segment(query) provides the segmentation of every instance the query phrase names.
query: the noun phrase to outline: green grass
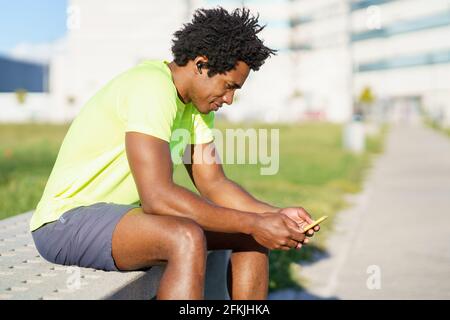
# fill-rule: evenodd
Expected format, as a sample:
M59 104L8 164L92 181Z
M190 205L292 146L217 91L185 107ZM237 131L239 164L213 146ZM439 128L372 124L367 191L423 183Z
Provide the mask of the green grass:
M343 195L360 191L361 183L370 164L371 156L382 151L383 134L367 139L367 151L359 156L343 150L341 141L342 129L340 125L325 123L313 123L298 125L268 125L249 124L243 125L218 123L218 128L280 128L280 160L279 171L276 175L268 176L260 175L260 165L225 165L225 170L228 176L243 186L258 198L279 206L301 206L308 210L315 218L326 214L331 218L322 224L322 231L315 236L312 243L298 251L272 251L270 259L270 286L272 290L286 287L301 286L303 280L297 277L299 262L311 259L315 253L324 251L324 241L327 235L332 229L334 213L346 206ZM40 198L68 126L26 124L28 125L0 125L0 219L15 215L35 208ZM193 190L194 188L183 168L179 166L175 172L175 181Z
M429 117L428 116L424 116L423 119L424 123L429 127L438 131L445 134L450 137L450 128L445 128L437 123L439 122L434 121Z
M69 126L43 125L32 124L22 125L8 125L2 124L0 127L0 219L15 215L32 209L36 206L41 196L56 157L63 138Z
M311 259L315 253L324 252L324 242L327 235L331 230L334 214L347 205L343 196L347 193L355 193L359 191L372 156L382 151L382 142L386 129L384 128L379 136L366 138L367 151L360 155L355 155L342 149L342 126L328 123L311 123L298 126L284 125L265 126L251 124L241 125L220 123L218 129L238 127L245 128L253 127L280 128L280 163L279 172L272 176L264 176L259 173L260 165L224 165L227 176L236 181L258 198L281 207L290 206L302 206L315 217L326 215L331 217L322 224L322 231L315 236L312 244L305 247L298 251L271 251L270 266L270 290L301 286L303 280L297 277L299 266L298 262ZM182 167L176 169L175 176L176 181L189 188L194 189Z

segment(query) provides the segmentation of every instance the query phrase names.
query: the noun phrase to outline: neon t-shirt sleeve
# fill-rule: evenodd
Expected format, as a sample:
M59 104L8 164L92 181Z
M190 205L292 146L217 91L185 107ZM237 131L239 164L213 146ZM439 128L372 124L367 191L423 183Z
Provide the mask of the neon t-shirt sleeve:
M202 144L210 142L214 140L213 132L215 115L213 111L207 114L203 114L196 112L194 116L193 130L191 137L191 144Z
M126 94L128 107L126 125L126 132L132 131L147 134L169 142L171 137L172 126L176 117L177 110L176 99L172 89L164 77L149 77L136 82L131 86Z

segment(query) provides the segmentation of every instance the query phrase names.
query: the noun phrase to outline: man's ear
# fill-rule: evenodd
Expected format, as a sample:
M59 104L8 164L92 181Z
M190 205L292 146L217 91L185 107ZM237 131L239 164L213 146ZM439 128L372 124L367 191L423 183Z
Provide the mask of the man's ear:
M207 58L203 56L198 56L200 57L195 58L194 63L197 70L201 75L202 73L202 69L206 67L208 59Z
M200 74L202 74L202 70L200 69L202 69L204 64L201 62L197 62L197 68Z

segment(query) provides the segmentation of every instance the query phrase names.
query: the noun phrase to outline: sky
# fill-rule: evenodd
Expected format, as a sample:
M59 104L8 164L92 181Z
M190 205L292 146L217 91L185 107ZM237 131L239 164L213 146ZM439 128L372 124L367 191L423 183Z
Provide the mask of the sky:
M43 44L47 44L64 37L66 30L66 14L67 0L0 0L0 54L8 53L20 44L36 45Z
M68 0L0 0L0 56L7 56L18 59L36 61L47 61L52 55L56 51L64 49L64 42L63 38L66 33L66 12ZM235 0L207 0L208 4L240 3L243 1ZM245 2L249 3L263 0L246 0ZM265 0L263 1L279 1L283 2L288 0ZM275 26L275 22L271 21L271 26Z

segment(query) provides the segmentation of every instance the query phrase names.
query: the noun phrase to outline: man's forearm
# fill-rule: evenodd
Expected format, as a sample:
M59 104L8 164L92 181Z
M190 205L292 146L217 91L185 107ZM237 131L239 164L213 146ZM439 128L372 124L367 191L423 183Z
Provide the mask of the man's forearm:
M282 209L261 201L257 199L248 192L242 187L233 181L226 178L212 184L208 191L204 193L204 196L216 204L223 207L232 208L238 210L261 213L266 212L275 212Z
M153 214L177 216L192 219L205 229L210 231L230 233L241 233L250 234L253 226L257 217L256 213L252 212L246 212L225 207L215 204L180 186L173 184L157 195L145 202L151 204L143 210Z

